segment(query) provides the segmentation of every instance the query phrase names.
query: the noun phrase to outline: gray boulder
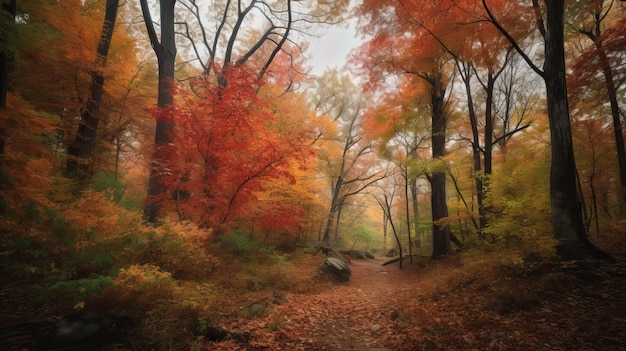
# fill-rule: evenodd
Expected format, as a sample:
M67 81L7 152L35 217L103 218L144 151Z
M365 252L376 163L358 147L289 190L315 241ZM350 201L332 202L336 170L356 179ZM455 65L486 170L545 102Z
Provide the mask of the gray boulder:
M323 273L327 275L334 280L339 282L343 282L348 281L351 275L351 271L347 264L341 260L337 258L333 257L327 257L323 264L320 266L319 270Z

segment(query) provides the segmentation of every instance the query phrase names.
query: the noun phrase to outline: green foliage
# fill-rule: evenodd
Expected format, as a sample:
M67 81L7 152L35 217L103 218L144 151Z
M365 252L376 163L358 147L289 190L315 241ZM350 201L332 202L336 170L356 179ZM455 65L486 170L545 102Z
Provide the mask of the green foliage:
M133 265L120 270L113 283L87 300L86 306L111 306L108 308L133 317L141 323L133 330L133 342L136 349L155 350L190 349L188 344L193 342L198 332L210 325L219 317L216 312L217 308L213 305L217 292L213 285L190 282L176 281L170 273L155 265L145 264L143 265Z
M287 255L278 251L275 247L271 246L269 246L271 247L263 248L259 251L264 254L270 261L276 264L287 264L288 260L287 259Z
M257 317L265 313L266 309L265 305L257 303L254 304L250 306L247 306L241 309L240 312L241 315L246 318L252 318Z
M363 247L364 250L368 250L372 247L379 247L382 243L381 236L376 230L369 226L359 225L351 231L350 235L352 240L352 249L355 249L357 247Z
M132 236L131 240L124 248L121 256L128 262L137 262L157 266L169 272L177 279L195 279L204 280L209 272L213 269L216 264L216 259L205 250L205 248L194 242L190 239L182 236L169 228L160 228L159 231L136 232Z
M91 188L98 192L106 193L106 198L116 203L120 203L125 190L125 186L113 177L104 172L98 172L92 177L91 182Z
M219 243L223 252L233 256L242 256L246 255L250 253L256 248L258 248L258 243L253 236L250 235L246 236L242 234L235 233L230 235L224 234L218 236L215 242Z
M58 280L47 286L39 286L39 289L46 294L52 293L58 296L70 296L74 298L73 302L78 303L82 302L91 295L100 291L105 287L113 284L113 280L108 276L94 274L88 278L68 280Z
M487 194L486 203L491 205L491 217L485 233L495 239L499 243L509 246L523 246L527 245L535 247L542 251L551 250L555 243L552 237L549 191L549 156L542 153L533 154L532 148L525 154L521 153L507 158L501 169L491 177L491 191Z

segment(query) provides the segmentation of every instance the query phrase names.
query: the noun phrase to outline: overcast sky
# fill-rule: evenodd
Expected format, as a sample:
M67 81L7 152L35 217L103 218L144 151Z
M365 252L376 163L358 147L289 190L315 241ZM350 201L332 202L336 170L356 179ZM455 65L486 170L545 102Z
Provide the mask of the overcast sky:
M350 28L344 28L337 26L330 26L327 32L319 38L312 37L309 52L312 59L308 62L313 68L312 74L321 74L327 68L341 68L346 62L350 51L358 45L354 29Z

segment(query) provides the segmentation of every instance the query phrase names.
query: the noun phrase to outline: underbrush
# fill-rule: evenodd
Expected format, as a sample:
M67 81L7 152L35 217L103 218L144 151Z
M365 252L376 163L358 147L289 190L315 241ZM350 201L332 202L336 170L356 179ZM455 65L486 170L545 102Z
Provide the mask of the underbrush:
M0 291L7 301L22 301L19 313L7 312L8 318L0 323L0 327L22 323L34 318L43 320L84 310L131 317L136 323L125 348L137 350L188 350L200 347L202 338L208 327L219 325L225 313L251 318L259 314L271 313L271 306L286 298L286 292L305 292L314 290L313 275L299 264L309 258L301 253L286 254L253 239L235 235L213 238L211 232L167 217L156 227L146 227L139 212L122 208L109 195L89 190L74 199L66 198L62 203L43 198L16 206L7 206L0 218L0 273L3 281ZM265 293L272 298L267 305L253 304L240 309L238 297L250 293ZM10 310L11 306L2 304L2 311ZM26 293L29 300L21 300Z
M435 297L444 294L458 297L462 302L475 304L485 311L492 311L498 314L503 315L536 308L546 301L553 298L559 298L560 294L569 291L580 282L576 277L564 271L568 263L560 262L549 252L544 252L521 250L503 250L487 252L478 248L471 251L459 254L457 258L459 268L453 273L449 275L446 281L437 288Z

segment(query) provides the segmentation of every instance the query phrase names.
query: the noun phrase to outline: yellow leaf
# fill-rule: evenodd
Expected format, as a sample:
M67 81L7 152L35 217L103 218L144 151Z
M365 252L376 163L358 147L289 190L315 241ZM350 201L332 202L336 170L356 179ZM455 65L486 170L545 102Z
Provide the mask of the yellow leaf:
M80 310L84 308L85 302L83 301L79 301L81 302L76 303L73 308L73 309L78 310Z

